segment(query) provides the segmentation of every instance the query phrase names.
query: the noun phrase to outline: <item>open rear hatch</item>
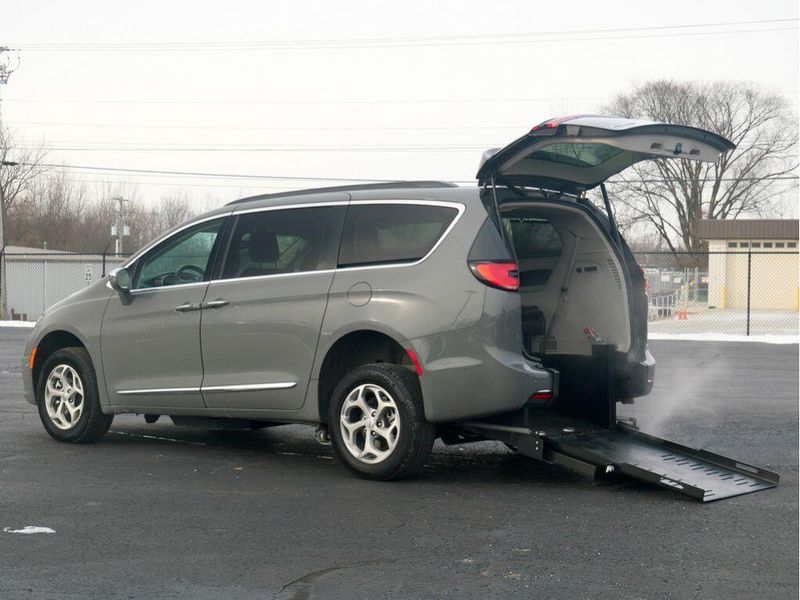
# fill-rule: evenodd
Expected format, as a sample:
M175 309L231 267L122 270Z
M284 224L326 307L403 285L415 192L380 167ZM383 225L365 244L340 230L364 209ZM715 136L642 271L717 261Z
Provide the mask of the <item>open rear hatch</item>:
M491 184L542 188L576 195L600 185L612 176L641 161L650 159L679 158L714 163L722 153L736 148L734 144L721 136L698 128L614 117L590 116L574 116L546 121L536 126L526 135L519 138L503 148L485 151L477 176L480 185Z
M617 420L618 362L629 358L618 353L614 345L598 339L591 345L591 356L578 368L560 374L562 381L571 379L591 382L590 386L565 394L565 381L553 403L545 407L528 405L521 410L461 424L469 434L502 441L524 455L570 468L596 478L622 475L676 491L706 502L771 488L778 484L778 475L762 468L702 450L693 449L646 434ZM480 184L490 189L498 223L502 223L500 198L510 198L510 194L496 192L499 185L515 191L512 203L558 202L557 198L564 194L580 197L587 191L600 185L607 210L610 239L626 265L635 263L617 230L604 184L605 180L642 160L676 158L713 162L736 145L719 135L691 127L601 116L577 116L547 121L533 128L531 132L501 149L486 151L477 176ZM636 333L646 339L646 319ZM524 188L536 188L541 192L527 193ZM587 203L581 199L574 206Z
M548 325L544 335L538 337L523 329L523 336L541 349L538 354L550 354L547 365L565 371L565 380L574 381L582 368L575 364L573 368L558 362L554 354L585 354L585 349L570 351L580 345L580 329L573 321L586 317L584 331L597 331L600 336L613 341L627 357L627 363L618 362L618 377L628 383L617 387L623 401L649 393L652 377L652 360L647 354L647 299L643 274L618 229L605 183L611 177L643 160L685 159L713 163L736 145L715 133L692 127L623 118L584 115L549 120L537 125L528 133L502 148L486 151L476 177L485 190L484 200L494 211L493 216L521 268L528 257L520 252L518 235L503 228L504 219L518 206L520 215L525 216L525 205L531 206L528 215L544 215L546 203L552 206L561 200L588 215L606 241L611 255L600 260L599 253L589 256L586 249L593 246L581 240L585 262L596 262L594 282L616 280L627 301L612 298L613 289L587 290L591 276L582 274L581 263L564 270L564 264L553 267L563 274L560 295L555 309L548 312L555 287L548 281L543 287L523 289L523 309L539 309ZM586 191L600 187L606 217L584 197ZM595 308L585 306L590 295L597 300ZM565 226L561 228L575 237L578 230ZM525 348L528 353L538 353L535 348ZM621 319L630 320L629 326L622 325ZM572 312L558 309L573 306ZM616 313L602 316L602 310ZM571 246L577 254L578 243ZM605 273L605 264L613 264Z

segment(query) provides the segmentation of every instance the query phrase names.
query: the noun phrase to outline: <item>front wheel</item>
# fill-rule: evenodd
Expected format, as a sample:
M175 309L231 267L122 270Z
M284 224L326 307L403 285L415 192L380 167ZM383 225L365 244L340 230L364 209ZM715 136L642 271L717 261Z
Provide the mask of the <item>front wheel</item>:
M399 479L410 475L421 467L429 454L436 434L436 428L425 420L419 380L408 370L397 365L369 364L357 368L346 375L333 392L329 418L329 426L334 449L339 457L350 470L361 477L379 480Z
M73 443L86 443L95 441L104 435L110 426L114 416L101 413L95 372L89 355L84 348L75 347L61 349L52 354L43 364L37 387L37 401L40 418L48 434L58 441Z

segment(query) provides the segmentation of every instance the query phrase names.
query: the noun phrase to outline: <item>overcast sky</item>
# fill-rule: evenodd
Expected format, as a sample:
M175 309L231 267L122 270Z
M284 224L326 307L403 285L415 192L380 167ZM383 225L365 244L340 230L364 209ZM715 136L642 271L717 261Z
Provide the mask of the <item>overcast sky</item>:
M750 80L787 97L798 109L798 21L751 22L798 18L797 0L629 2L495 2L460 0L454 2L234 1L227 2L142 0L136 2L3 0L0 43L22 48L20 66L2 90L3 118L18 136L54 147L49 158L63 164L154 170L377 179L426 179L473 180L483 148L504 145L549 116L596 111L615 94L650 79ZM149 201L183 189L199 199L229 200L247 194L326 184L322 182L182 178L148 175L113 176L137 184L137 195ZM87 182L108 179L110 175L82 170L78 176Z

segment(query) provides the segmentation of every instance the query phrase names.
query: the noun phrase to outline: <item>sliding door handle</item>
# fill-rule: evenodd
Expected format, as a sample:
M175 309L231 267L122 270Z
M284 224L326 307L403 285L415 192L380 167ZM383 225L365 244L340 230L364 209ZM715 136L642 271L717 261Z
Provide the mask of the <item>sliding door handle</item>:
M179 312L186 312L199 310L201 309L201 305L193 303L189 303L187 302L175 307L175 310Z
M215 299L217 300L210 301L204 304L202 308L219 308L228 305L230 301L226 299Z

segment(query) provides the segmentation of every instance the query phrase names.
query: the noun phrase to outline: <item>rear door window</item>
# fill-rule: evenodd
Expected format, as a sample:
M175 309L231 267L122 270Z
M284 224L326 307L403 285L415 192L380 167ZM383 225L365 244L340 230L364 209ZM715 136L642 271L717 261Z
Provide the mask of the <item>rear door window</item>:
M459 212L455 208L439 206L406 204L367 204L350 206L344 228L339 256L339 267L347 267L394 263L414 262L426 256L442 237Z
M344 205L323 207L267 210L239 215L232 233L222 275L223 279L243 278L331 269L335 266L336 253L345 211Z

